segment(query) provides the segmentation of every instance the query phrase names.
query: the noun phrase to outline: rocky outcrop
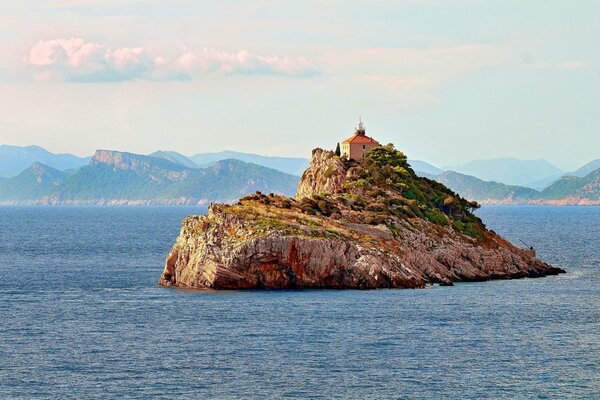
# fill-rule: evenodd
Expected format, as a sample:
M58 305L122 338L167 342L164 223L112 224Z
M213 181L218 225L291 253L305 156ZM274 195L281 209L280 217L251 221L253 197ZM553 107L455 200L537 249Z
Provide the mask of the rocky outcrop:
M341 188L345 178L346 168L342 159L335 156L334 152L326 151L318 148L312 151L311 163L303 174L297 190L296 199L301 199L305 197L322 194L333 193L338 192Z
M466 208L476 206L452 195L448 189L417 177L406 165L401 153L389 148L382 150L384 157L360 163L344 160L322 150L314 150L311 165L304 174L295 199L274 195L257 194L240 200L237 204L213 204L206 215L187 217L183 222L179 236L169 254L159 283L164 286L217 289L283 288L421 288L431 284L450 285L454 282L545 276L565 272L547 264L488 230ZM439 208L434 200L441 197Z
M160 158L144 156L131 153L107 150L97 150L92 158L90 162L90 166L101 165L111 166L114 170L130 171L139 174L148 174L150 181L157 183L163 183L173 181L184 180L190 176L190 170L182 166Z

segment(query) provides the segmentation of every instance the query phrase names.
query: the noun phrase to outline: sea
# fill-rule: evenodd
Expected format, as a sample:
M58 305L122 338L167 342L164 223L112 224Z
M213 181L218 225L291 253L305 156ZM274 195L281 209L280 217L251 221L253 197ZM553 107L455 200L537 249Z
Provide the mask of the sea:
M184 215L207 211L192 207L0 207L0 399L280 399L367 399L600 398L600 207L485 206L477 212L487 226L519 245L521 241L535 246L541 259L567 270L566 274L545 278L466 283L425 289L379 290L196 291L157 287L157 282Z

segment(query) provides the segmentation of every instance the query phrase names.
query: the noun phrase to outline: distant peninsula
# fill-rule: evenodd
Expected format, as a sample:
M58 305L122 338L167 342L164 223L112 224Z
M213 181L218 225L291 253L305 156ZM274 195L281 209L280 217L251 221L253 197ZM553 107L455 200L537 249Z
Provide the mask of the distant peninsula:
M417 176L408 163L404 154L391 145L381 146L362 138L342 143L342 155L316 148L313 152L309 168L303 174L294 198L273 194L266 195L259 192L242 198L235 204L211 204L207 215L187 217L182 224L180 233L167 258L159 285L188 288L215 289L351 288L360 289L385 288L422 288L432 284L451 285L455 282L547 276L566 272L537 259L533 250L517 248L485 226L472 212L479 205L463 198L438 182Z

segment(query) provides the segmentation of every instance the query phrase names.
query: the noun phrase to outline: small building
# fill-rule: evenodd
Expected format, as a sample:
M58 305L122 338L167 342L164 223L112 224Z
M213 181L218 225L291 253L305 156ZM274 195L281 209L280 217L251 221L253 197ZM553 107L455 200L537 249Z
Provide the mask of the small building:
M371 137L366 136L365 127L360 116L359 118L359 122L357 126L355 135L343 141L341 148L341 155L349 159L359 160L363 158L364 154L371 149L380 145L380 143Z

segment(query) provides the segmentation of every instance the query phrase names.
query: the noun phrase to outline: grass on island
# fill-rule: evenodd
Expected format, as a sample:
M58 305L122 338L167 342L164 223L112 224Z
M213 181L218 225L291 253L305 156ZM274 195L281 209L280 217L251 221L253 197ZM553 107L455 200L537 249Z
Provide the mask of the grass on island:
M340 191L330 194L320 194L298 200L272 194L266 195L259 192L245 197L231 205L217 205L229 213L236 214L252 221L253 227L257 234L277 230L292 234L320 237L352 237L356 234L345 223L354 223L387 226L395 237L399 234L398 223L412 224L421 220L426 220L442 228L451 227L456 231L481 241L485 241L487 231L481 220L472 213L480 204L464 199L443 185L427 178L418 177L410 167L404 154L389 144L374 148L366 154L364 159L359 161L342 159L347 176ZM329 179L335 171L330 165L318 175L324 179ZM341 160L333 153L329 153L333 163Z

